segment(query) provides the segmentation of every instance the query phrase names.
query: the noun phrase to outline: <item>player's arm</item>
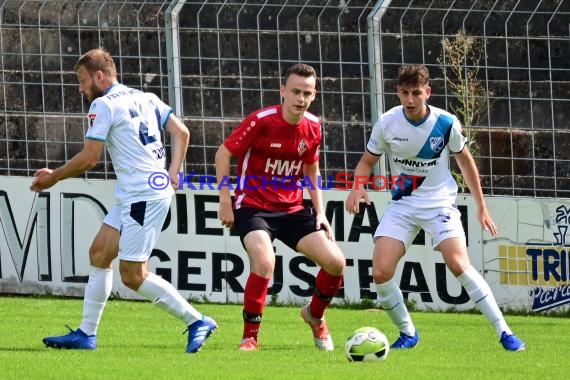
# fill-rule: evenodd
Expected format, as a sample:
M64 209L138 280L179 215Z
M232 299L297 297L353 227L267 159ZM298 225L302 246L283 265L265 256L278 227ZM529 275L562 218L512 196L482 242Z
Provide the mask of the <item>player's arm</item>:
M29 190L39 192L51 187L61 180L79 175L92 168L96 165L99 160L104 149L104 143L98 140L86 139L84 145L83 149L65 164L53 170L46 168L38 169L33 176L35 177Z
M488 211L481 187L478 170L471 154L466 145L461 152L455 153L455 157L464 179L477 206L477 216L485 231L489 231L494 237L497 233L497 228Z
M310 179L312 186L307 186L308 191L316 214L316 229L323 229L329 239L334 241L334 235L331 227L326 217L323 202L322 190L317 184L321 182L320 175L319 162L317 161L310 164L305 163L303 166L303 170L304 176Z
M166 129L172 137L172 149L171 160L168 172L171 184L175 190L179 188L179 172L183 161L186 155L190 137L189 129L182 123L182 121L172 114L171 114L166 125Z
M231 197L229 186L219 186L219 218L223 226L230 228L233 226L234 220ZM233 155L226 147L223 143L215 154L215 163L217 184L226 183L230 173L230 160Z
M355 214L359 212L359 206L361 198L365 200L366 204L370 204L370 200L366 191L365 186L357 179L369 176L373 168L380 156L374 155L365 150L355 169L353 187L345 202L345 208L350 214Z

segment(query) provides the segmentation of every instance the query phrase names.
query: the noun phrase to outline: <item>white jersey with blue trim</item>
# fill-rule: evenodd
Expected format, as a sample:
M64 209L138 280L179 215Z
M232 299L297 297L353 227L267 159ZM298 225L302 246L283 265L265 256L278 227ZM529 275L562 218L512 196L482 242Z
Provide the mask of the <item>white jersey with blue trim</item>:
M149 184L149 177L154 173L164 173L165 184L169 175L165 169L165 152L161 139L161 132L164 128L172 112L172 108L167 105L152 93L147 93L116 83L103 95L95 99L91 104L88 115L89 121L89 127L85 138L104 142L110 155L117 178L116 196L118 203L132 203L144 200L160 199L172 196L174 192L170 185L160 190L152 188Z
M468 141L461 133L462 128L458 119L447 111L429 105L429 114L416 123L406 118L403 106L397 106L382 114L374 126L366 148L371 154L378 155L386 154L394 184L391 189L393 200L425 206L427 205L454 204L457 194L457 184L453 178L449 169L449 153L460 153Z

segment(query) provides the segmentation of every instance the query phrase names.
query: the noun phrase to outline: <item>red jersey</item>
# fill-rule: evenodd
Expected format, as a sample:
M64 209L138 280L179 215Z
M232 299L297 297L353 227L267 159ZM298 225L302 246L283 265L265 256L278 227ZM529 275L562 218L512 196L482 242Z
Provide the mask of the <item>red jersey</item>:
M306 112L298 125L291 125L283 119L281 106L277 105L258 110L245 118L224 142L225 147L238 159L237 175L238 181L235 191L235 209L250 207L263 210L292 213L303 209L303 190L298 179L303 179L303 164L312 164L319 160L319 147L321 139L321 125L319 119L313 114Z

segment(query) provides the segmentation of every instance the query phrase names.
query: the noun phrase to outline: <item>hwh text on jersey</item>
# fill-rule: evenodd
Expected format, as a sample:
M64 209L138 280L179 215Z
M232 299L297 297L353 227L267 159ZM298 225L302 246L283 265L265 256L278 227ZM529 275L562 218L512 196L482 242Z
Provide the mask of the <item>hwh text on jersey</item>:
M272 175L288 175L297 175L300 173L302 166L302 160L284 160L267 158L266 163L265 169L265 173Z

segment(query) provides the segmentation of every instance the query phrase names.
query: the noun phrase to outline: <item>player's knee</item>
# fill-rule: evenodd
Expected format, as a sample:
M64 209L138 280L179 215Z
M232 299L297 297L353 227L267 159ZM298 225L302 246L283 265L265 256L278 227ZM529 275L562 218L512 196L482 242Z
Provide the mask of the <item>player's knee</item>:
M343 275L346 267L346 259L342 256L336 256L331 269L333 275L339 276Z
M136 291L137 291L140 286L142 283L142 281L140 281L135 277L131 276L127 276L121 275L121 279L122 283L130 289Z
M272 276L274 269L274 261L262 259L258 259L251 262L252 270L253 272L259 276L267 278Z
M136 272L127 269L123 267L120 267L120 270L121 280L123 284L132 290L136 291L140 286L144 280L140 274Z
M89 250L89 256L91 265L100 268L111 268L111 264L113 260L118 254L98 245L92 245Z
M461 263L450 263L449 265L448 263L448 268L452 274L456 277L460 276L463 272L468 269L469 266L462 265Z
M451 259L446 260L446 264L451 273L456 277L460 276L463 273L471 266L470 262L467 256L465 255L464 257L460 256L458 258L454 257Z
M89 248L89 255L90 259L98 258L97 257L100 252L100 245L93 242Z
M382 268L378 267L379 268L373 268L372 272L373 282L377 284L381 284L387 282L391 279L393 278L395 271L393 270L386 270L386 268Z
M321 260L322 267L327 273L333 276L343 276L346 266L346 260L342 254L338 255L332 255L324 264Z

